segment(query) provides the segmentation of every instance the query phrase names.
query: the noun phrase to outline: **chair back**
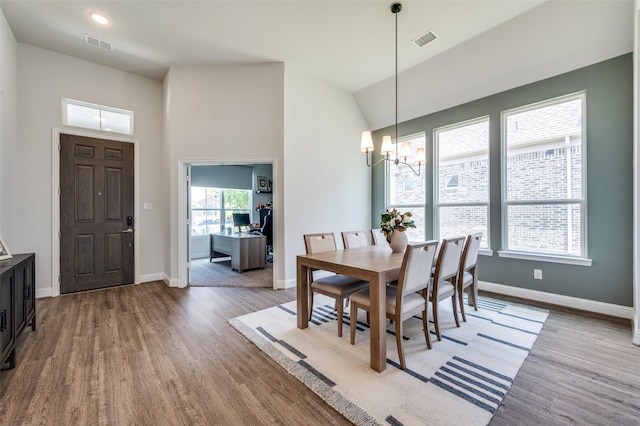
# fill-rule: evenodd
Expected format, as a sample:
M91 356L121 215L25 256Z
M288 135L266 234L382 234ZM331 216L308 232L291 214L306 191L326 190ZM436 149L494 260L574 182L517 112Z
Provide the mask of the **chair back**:
M272 210L269 210L265 216L264 217L263 224L261 230L261 234L266 236L266 244L268 245L272 245L273 238L272 237Z
M341 232L345 250L346 249L355 248L359 247L363 247L368 245L366 233L363 231L345 231Z
M387 241L385 236L380 228L376 229L371 229L371 233L372 241L374 245L381 245L388 246L388 241Z
M398 283L398 294L404 296L418 291L427 288L429 284L431 267L435 255L438 241L429 241L421 243L407 245L404 255Z
M465 237L455 237L457 238L443 239L440 245L440 250L438 254L434 276L434 281L446 280L457 275L458 273Z
M315 234L308 234L304 235L305 247L307 254L311 254L324 252L331 251L335 251L336 247L335 238L333 233L319 233Z
M462 253L461 268L461 272L467 271L476 266L477 262L479 249L483 233L476 233L474 234L470 234L466 239L464 248Z

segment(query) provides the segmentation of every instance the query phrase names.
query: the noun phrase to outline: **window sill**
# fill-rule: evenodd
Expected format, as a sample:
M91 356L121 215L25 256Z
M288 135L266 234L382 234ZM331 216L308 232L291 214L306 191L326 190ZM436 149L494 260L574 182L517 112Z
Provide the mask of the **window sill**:
M479 255L488 256L493 256L493 250L480 248L478 252Z
M575 257L551 255L508 251L498 251L498 255L499 257L546 262L582 266L592 266L592 259Z

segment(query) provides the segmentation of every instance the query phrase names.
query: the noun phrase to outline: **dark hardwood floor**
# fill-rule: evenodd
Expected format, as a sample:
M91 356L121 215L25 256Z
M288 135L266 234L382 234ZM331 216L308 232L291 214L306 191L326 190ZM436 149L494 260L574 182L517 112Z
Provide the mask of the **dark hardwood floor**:
M350 424L344 418L232 328L227 319L295 299L295 290L275 291L268 289L231 288L168 288L164 283L156 282L38 300L38 331L25 333L19 342L16 368L0 374L0 425L178 425L303 424L307 425ZM631 345L631 327L629 321L551 307L551 315L501 407L492 421L491 425L631 425L640 423L640 348Z

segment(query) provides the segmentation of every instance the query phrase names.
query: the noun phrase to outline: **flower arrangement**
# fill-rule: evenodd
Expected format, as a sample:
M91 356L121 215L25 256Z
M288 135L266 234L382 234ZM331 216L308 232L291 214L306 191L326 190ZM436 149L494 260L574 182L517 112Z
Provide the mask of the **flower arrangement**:
M416 228L415 224L412 218L412 214L410 212L400 213L395 209L389 210L387 208L386 212L381 215L381 229L388 242L391 242L391 236L395 231L404 232L408 228Z

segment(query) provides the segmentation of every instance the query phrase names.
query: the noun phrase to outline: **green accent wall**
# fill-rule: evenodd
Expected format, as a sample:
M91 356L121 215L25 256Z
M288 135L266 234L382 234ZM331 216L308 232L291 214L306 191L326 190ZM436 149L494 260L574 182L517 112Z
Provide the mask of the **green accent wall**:
M405 122L398 124L398 137L425 132L428 165L426 170L427 184L427 240L433 237L432 185L433 181L433 129L443 126L487 115L490 117L490 227L492 256L479 256L479 279L483 281L629 307L633 305L633 259L633 72L632 53L612 59ZM502 248L501 198L500 115L502 111L576 92L586 91L587 146L586 150L587 184L587 229L588 257L592 259L591 267L497 257ZM372 175L372 224L376 228L385 207L384 184L384 165L374 167ZM374 131L374 142L378 150L383 134L393 134L393 127ZM543 280L533 280L533 269L543 269Z

